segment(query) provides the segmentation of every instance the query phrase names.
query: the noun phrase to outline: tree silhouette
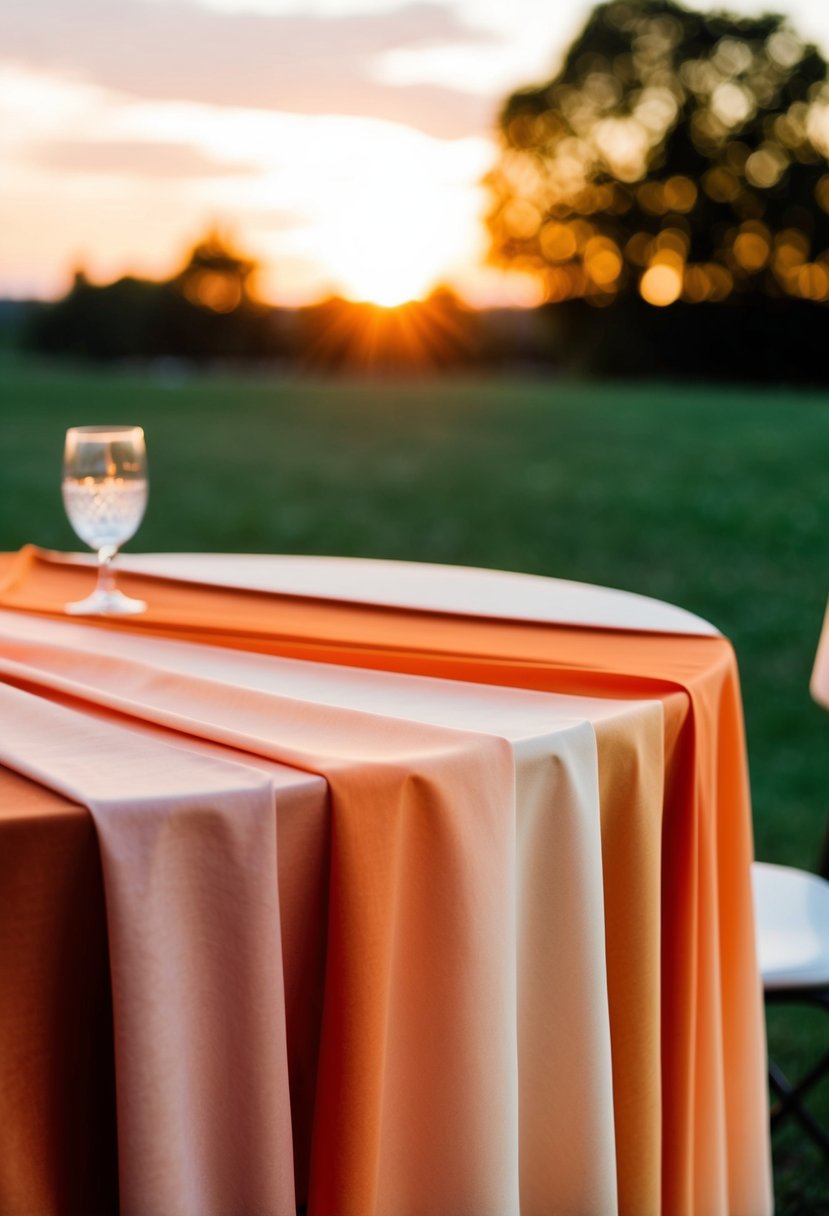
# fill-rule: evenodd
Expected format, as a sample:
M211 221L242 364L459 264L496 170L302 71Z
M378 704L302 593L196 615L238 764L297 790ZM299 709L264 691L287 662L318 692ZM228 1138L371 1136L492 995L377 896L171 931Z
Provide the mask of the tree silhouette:
M257 358L274 352L271 311L260 304L251 293L251 279L257 269L257 263L239 253L217 231L212 231L189 252L180 271L165 284L157 321L160 340L169 353L196 360Z
M549 303L581 298L599 306L638 296L651 305L745 302L757 297L829 301L829 91L826 61L778 15L745 20L731 15L690 12L670 0L613 0L596 6L554 80L510 95L500 116L502 147L497 165L486 180L492 195L489 223L494 261L540 275Z
M250 288L250 279L257 267L256 262L234 251L218 232L213 230L190 251L187 262L171 283L190 303L205 311L228 315L238 309L255 305Z
M181 269L168 281L158 282L126 277L100 287L90 283L83 271L76 272L71 289L63 299L33 311L24 340L30 349L49 354L65 354L91 360L146 359L172 357L201 362L243 359L265 359L283 356L285 343L278 311L257 302L249 286L257 264L240 254L215 232L211 232L188 253Z

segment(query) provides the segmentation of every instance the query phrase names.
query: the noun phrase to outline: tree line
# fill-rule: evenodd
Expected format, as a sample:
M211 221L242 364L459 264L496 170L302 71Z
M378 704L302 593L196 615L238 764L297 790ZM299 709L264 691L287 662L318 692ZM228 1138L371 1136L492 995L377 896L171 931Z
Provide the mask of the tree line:
M79 270L67 295L54 303L30 305L19 335L22 346L35 354L95 362L176 360L193 365L232 363L297 366L306 370L380 372L452 369L519 359L549 365L555 360L546 328L535 315L497 311L481 314L466 307L450 289L438 287L429 297L389 309L335 297L298 310L274 307L257 299L250 286L257 264L237 252L216 233L210 233L192 249L180 271L164 282L125 277L107 285L95 285Z

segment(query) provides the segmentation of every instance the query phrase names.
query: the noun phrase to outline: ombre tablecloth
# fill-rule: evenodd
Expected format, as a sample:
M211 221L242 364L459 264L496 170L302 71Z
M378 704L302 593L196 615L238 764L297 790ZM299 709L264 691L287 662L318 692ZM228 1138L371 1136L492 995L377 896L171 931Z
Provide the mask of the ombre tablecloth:
M686 1213L758 1216L771 1210L761 998L754 954L750 886L751 832L736 665L728 643L702 621L653 601L522 576L312 559L135 558L124 588L149 600L148 614L126 622L67 623L60 607L88 589L88 567L28 549L0 559L0 1145L0 1209L12 1216L71 1211L197 1216L307 1211L315 1216L533 1216L537 1213Z

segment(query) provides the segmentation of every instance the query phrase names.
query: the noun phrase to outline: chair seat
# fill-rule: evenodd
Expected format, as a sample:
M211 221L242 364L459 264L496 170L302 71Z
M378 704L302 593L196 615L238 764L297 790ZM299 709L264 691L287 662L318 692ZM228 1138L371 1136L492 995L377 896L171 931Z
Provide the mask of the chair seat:
M765 990L769 991L792 988L829 987L829 882L816 875L793 868L765 863L753 863L752 875L760 970Z

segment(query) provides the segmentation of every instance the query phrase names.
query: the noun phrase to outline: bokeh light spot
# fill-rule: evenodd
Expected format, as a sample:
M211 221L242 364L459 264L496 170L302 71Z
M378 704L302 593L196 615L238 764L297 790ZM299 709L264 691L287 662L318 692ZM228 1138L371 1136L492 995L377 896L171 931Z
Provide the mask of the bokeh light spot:
M804 50L803 44L795 34L784 30L775 32L768 40L766 46L770 58L783 69L791 69L802 58Z
M683 278L681 271L675 266L662 264L654 264L644 274L640 282L640 293L643 299L649 304L660 307L665 307L675 302L680 296L682 290Z
M668 179L664 186L663 194L666 210L681 213L686 213L692 210L697 200L697 187L690 178L680 175L675 175Z
M829 273L824 265L820 263L810 262L801 266L797 273L797 285L798 293L804 298L816 301L826 300L829 295Z
M640 208L647 213L655 216L664 215L666 207L663 184L657 181L652 181L641 184L637 191L637 198Z
M733 81L725 81L716 87L711 98L711 105L718 119L728 127L733 128L743 124L751 113L753 106L753 101L745 89Z
M242 287L238 278L208 270L202 270L189 275L184 283L184 295L193 303L210 311L221 313L229 313L240 305L242 297Z
M720 165L704 173L702 181L703 188L708 197L717 202L729 202L735 198L740 190L739 183L733 173Z
M569 226L551 220L542 228L539 239L541 252L546 259L551 262L562 262L567 261L573 257L577 251L578 246L575 234Z
M747 159L745 167L745 175L750 184L760 188L767 189L773 187L780 179L787 165L787 159L784 152L776 144L764 144Z
M511 236L519 240L529 240L537 233L541 225L541 217L539 212L533 204L524 199L518 198L509 201L504 212L504 221Z
M641 231L633 234L625 246L625 255L628 261L635 265L642 267L646 265L653 242L653 238L647 233Z
M709 288L708 299L715 303L726 299L733 289L733 276L726 268L717 263L704 263L704 269L709 281Z
M710 279L703 267L698 265L688 265L685 270L683 279L682 296L683 300L692 303L699 303L708 299L711 286Z
M654 248L661 254L670 253L683 262L687 256L690 242L687 233L678 228L670 227L661 230L654 239ZM670 263L675 258L664 256L658 259Z
M733 245L734 257L742 269L750 273L757 272L767 264L771 252L770 235L763 225L757 224L746 224L737 236Z
M596 237L592 239L586 246L584 252L585 268L591 280L600 287L607 288L614 284L619 277L623 267L623 260L616 244L607 238Z

